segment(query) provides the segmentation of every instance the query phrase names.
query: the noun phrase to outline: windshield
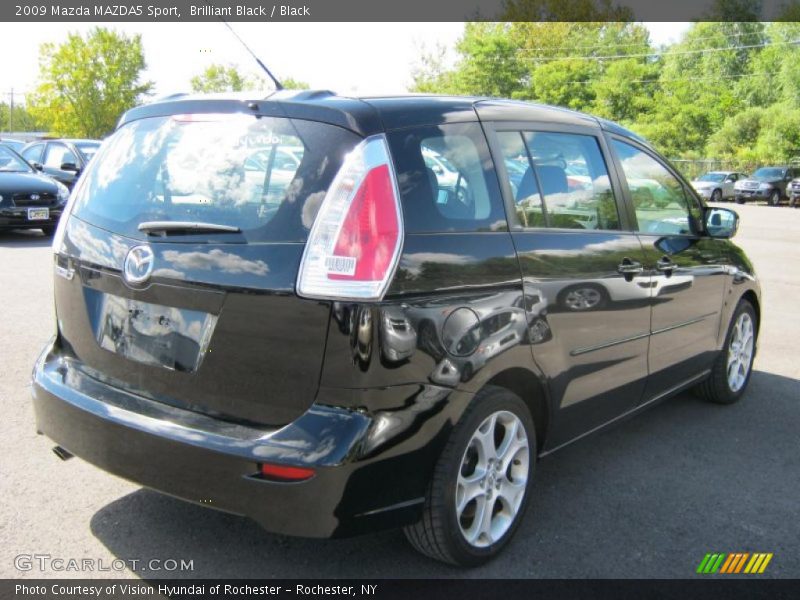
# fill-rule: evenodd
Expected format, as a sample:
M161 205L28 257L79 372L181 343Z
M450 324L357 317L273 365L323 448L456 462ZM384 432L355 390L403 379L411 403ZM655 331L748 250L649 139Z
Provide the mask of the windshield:
M710 172L712 173L707 173L700 177L698 181L712 182L717 183L722 182L725 178L725 173L718 173Z
M313 122L237 114L193 114L141 119L125 125L107 140L88 169L75 199L74 215L98 226L133 237L143 238L137 226L145 221L188 221L227 226L241 230L248 241L304 241L326 191L347 152L359 141L358 136L335 126Z
M88 163L96 154L100 147L100 143L94 142L78 142L74 144L80 152L84 157Z
M0 172L31 172L32 168L18 155L16 154L10 149L0 144Z
M779 168L774 168L767 167L758 169L753 175L753 178L757 179L766 180L770 180L779 179L783 178L785 173L785 169Z

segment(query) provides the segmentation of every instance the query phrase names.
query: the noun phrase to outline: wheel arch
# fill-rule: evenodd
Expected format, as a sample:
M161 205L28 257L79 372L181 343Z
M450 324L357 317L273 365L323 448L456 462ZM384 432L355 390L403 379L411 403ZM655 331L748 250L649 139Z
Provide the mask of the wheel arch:
M758 333L760 329L761 317L761 312L760 303L757 294L752 289L744 292L741 297L741 300L747 300L752 304L756 314L756 332Z
M484 386L492 386L504 388L519 396L528 407L534 422L537 444L537 451L542 452L550 423L550 411L546 387L537 375L530 370L520 367L512 367L498 373L485 383Z

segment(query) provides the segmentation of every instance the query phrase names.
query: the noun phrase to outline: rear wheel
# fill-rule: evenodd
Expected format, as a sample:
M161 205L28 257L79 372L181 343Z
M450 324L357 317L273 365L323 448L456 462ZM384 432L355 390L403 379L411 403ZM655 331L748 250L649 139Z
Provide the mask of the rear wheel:
M731 320L726 338L725 347L716 360L709 377L696 388L699 395L709 401L721 404L731 404L739 400L748 385L752 369L757 331L756 311L748 300L741 300Z
M488 386L476 395L465 413L452 432L445 448L437 463L425 502L423 518L416 524L406 527L405 534L412 545L420 552L437 560L460 566L477 566L496 556L509 541L518 527L526 508L536 457L535 429L528 408L518 396L502 388Z

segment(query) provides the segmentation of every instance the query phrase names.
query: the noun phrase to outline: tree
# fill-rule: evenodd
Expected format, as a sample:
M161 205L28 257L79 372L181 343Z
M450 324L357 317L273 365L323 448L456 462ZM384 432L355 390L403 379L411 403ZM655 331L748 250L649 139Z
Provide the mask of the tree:
M0 103L0 130L13 131L37 131L40 127L36 120L30 112L25 106L15 105L12 111L8 103Z
M193 92L204 93L250 91L256 91L274 88L274 84L262 75L249 73L243 74L238 66L233 64L224 65L220 64L211 64L202 73L191 78L190 83ZM308 84L290 77L280 81L285 89L308 89Z
M101 138L113 131L121 114L139 103L152 90L152 83L139 80L146 66L140 35L128 36L99 26L90 31L86 38L76 33L69 34L66 42L57 46L51 43L43 44L40 49L40 71L38 87L29 100L31 114L55 135L79 137Z
M234 65L211 64L202 73L191 78L190 83L192 91L200 93L212 93L219 92L253 90L261 87L261 81L241 75L238 68Z
M508 22L468 24L456 46L457 59L452 68L446 68L445 49L425 56L414 74L415 91L496 96L532 100L585 111L621 122L653 143L671 158L722 158L738 161L741 165L775 161L785 162L800 155L800 22L757 22L762 6L761 0L716 0L710 9L718 22L695 22L679 42L663 48L652 48L646 27L634 22L581 21L594 16L593 10L614 12L609 1L506 0ZM800 5L800 0L793 0L784 6L783 18ZM566 14L580 20L549 22Z

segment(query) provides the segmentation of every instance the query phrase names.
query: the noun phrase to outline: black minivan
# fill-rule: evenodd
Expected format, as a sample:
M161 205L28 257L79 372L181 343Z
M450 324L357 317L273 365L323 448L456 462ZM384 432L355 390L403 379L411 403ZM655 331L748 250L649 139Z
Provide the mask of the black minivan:
M689 185L647 142L616 124L572 111L507 100L431 96L346 98L327 92L280 92L266 98L181 96L129 110L77 184L54 240L56 335L35 364L32 389L38 430L53 440L61 457L76 455L108 471L173 496L252 518L271 532L312 537L342 536L402 526L413 546L433 558L461 565L478 565L501 551L517 529L529 498L537 459L682 390L694 388L711 401L728 404L741 398L750 376L759 324L760 290L750 261L731 241L739 220L732 210L706 207Z

